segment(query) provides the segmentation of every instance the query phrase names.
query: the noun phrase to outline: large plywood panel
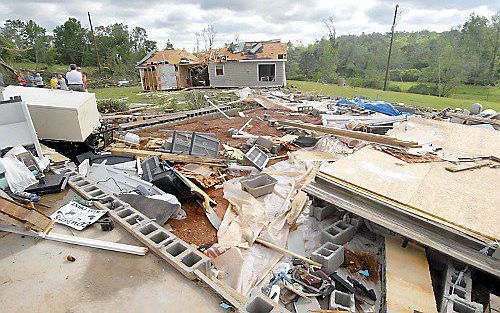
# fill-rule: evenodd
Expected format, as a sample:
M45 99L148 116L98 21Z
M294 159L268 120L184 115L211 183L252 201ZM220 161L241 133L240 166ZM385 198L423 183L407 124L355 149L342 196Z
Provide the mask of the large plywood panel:
M500 200L500 169L485 168L453 173L444 169L452 163L441 162L410 164L370 147L365 147L357 152L322 169L322 174L339 179L408 206L407 209L413 212L451 225L467 233L476 235L482 239L500 239L500 218L498 212ZM400 125L397 135L398 139L424 141L442 146L444 154L448 156L478 156L491 155L500 156L500 134L496 131L449 123L423 120L424 119L410 119L410 124L405 127L406 123Z
M401 247L402 240L391 237L386 237L385 241L386 263L386 304L388 313L412 313L416 312L431 313L437 312L435 297L433 291L429 268L424 249L410 242L406 248Z

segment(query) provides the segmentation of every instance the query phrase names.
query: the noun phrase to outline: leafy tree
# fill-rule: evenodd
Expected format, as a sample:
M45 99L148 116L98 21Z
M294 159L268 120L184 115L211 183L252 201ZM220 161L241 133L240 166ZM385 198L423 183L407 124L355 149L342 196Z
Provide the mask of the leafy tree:
M74 18L69 18L65 23L56 27L53 32L54 36L54 46L58 54L57 61L64 64L68 64L72 63L81 65L86 48L88 41L88 31L82 27L80 21Z

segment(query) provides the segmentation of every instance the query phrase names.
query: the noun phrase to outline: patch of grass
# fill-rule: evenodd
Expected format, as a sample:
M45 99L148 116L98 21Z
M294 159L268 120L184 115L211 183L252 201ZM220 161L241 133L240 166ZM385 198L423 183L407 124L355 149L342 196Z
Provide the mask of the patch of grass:
M134 86L130 87L114 87L104 88L90 89L89 92L95 93L97 99L122 99L127 98L125 102L129 104L132 103L156 103L154 102L148 101L147 94L143 94L141 86Z
M403 103L411 105L438 109L453 108L457 107L469 109L471 104L475 102L481 103L484 108L489 108L500 112L500 101L484 101L480 99L472 97L469 99L461 99L441 97L423 95L401 92L385 91L365 88L353 87L343 87L336 85L318 83L314 82L296 81L288 81L288 85L294 85L300 90L305 93L315 94L330 95L349 98L356 97L365 97L374 100L380 100L395 103Z
M500 88L493 86L481 86L469 85L461 84L453 91L449 97L450 98L466 100L470 100L481 103L485 101L492 102L500 102ZM413 86L418 84L418 82L396 82L392 81L388 84L391 86L395 85L400 87L403 92L407 92L409 88Z

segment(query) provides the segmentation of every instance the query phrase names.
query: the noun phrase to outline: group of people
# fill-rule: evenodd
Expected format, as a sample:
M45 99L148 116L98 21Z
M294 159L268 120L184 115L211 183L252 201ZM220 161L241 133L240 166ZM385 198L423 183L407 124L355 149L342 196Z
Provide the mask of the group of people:
M69 90L83 92L87 92L87 82L85 73L81 69L74 64L70 64L70 71L67 72L65 78L61 75L53 75L50 81L50 89ZM36 73L36 76L34 77L28 73L24 75L18 74L18 81L20 86L33 87L44 88L44 83L40 73Z

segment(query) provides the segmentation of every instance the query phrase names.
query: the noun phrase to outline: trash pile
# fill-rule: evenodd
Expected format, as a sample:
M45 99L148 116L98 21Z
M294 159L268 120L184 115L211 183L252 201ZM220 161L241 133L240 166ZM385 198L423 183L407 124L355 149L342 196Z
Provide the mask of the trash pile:
M0 102L0 231L95 248L138 255L155 254L189 279L201 281L221 298L220 308L228 311L251 312L481 312L498 306L498 280L500 276L498 211L500 171L500 115L473 104L470 111L446 110L436 112L383 102L307 95L280 90L246 88L232 91L238 98L224 103L204 96L205 105L199 109L166 113L147 106L99 116L94 96L60 98L58 91L31 90L25 95L23 89L8 89L8 100ZM117 227L123 228L136 239L138 246L88 238L85 232L96 227L104 232L112 232ZM65 203L43 202L51 193L64 195ZM61 234L69 227L74 236Z

